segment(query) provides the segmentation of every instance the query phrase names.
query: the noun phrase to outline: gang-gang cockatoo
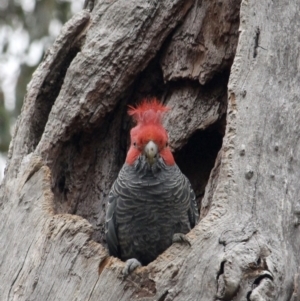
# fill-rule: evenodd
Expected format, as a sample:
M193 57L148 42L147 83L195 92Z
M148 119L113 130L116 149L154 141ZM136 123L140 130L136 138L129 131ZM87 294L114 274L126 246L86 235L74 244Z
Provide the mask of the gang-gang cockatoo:
M148 264L164 251L174 242L189 242L185 235L194 227L198 220L198 210L194 192L191 187L189 180L182 173L176 164L168 144L168 134L162 123L163 116L169 109L157 100L153 99L144 101L136 107L130 107L128 112L133 118L137 124L130 132L131 140L125 163L112 187L108 197L108 204L106 216L106 238L110 255L118 257L127 262L122 273L126 276L139 266Z

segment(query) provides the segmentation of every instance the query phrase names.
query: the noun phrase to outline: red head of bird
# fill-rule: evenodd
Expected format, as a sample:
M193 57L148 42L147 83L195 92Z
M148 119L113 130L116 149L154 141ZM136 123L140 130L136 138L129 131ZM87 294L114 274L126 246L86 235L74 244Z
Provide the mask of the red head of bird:
M126 159L126 163L132 165L140 155L144 155L150 164L152 164L157 160L159 156L164 160L165 164L170 165L174 165L175 161L168 145L168 135L166 130L162 124L162 118L165 112L169 111L169 108L160 103L156 98L151 100L145 100L139 105L135 107L130 107L128 114L131 115L137 124L134 128L132 128L130 133L131 139L131 144Z

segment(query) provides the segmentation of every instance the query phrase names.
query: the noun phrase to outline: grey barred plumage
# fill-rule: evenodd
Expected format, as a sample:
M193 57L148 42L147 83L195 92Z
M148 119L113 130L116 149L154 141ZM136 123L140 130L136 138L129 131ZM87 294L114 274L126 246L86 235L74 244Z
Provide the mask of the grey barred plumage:
M109 194L106 221L106 238L110 254L125 260L132 258L136 259L145 265L152 261L172 244L172 238L175 233L181 233L186 234L194 227L198 219L198 211L195 196L188 179L183 175L176 164L168 167L160 157L154 164L150 165L142 154L133 165L125 163Z
M138 124L130 130L131 144L127 154L126 161L113 185L109 194L106 218L106 235L107 243L110 254L127 261L123 272L125 276L142 264L146 265L164 251L174 242L184 242L191 244L184 234L194 227L198 219L198 212L195 195L188 180L176 165L168 144L168 133L161 123L163 114L170 109L154 99L150 101L145 101L136 107L130 107L129 113Z

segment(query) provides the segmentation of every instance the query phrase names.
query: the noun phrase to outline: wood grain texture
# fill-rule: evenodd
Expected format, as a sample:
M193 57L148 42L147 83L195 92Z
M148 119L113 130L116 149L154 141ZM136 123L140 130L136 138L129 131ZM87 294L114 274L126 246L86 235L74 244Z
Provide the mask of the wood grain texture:
M209 17L213 7L228 7L238 2L210 1L154 1L120 0L116 1L95 1L94 8L80 13L65 25L60 36L34 75L27 94L10 149L10 160L0 192L0 295L3 300L100 300L123 301L127 300L192 301L234 300L239 301L299 300L299 223L300 210L298 182L300 167L299 131L300 119L299 90L298 37L300 4L295 0L254 2L243 0L240 9L240 35L231 71L221 64L235 48L230 38L213 51L208 46L205 55L208 67L211 57L222 58L206 69L198 62L195 77L178 69L168 54L168 47L177 41L180 32L184 33L191 14L197 12L202 19L205 11L208 23L197 24L197 32L205 32L204 37L210 37ZM131 123L126 114L127 105L143 96L144 83L151 77L152 69L162 76L149 84L173 110L165 121L176 157L191 176L191 181L200 195L206 185L201 211L201 222L188 234L193 246L174 244L146 267L140 268L124 281L121 274L124 263L118 259L108 256L102 234L105 210L105 198L124 160ZM208 182L201 169L206 163L208 157L201 158L199 144L207 155L212 151L215 163ZM220 31L215 32L217 40L225 21L233 23L227 28L237 28L236 11L232 10L232 15L222 19L223 14L219 13ZM226 128L221 149L219 137L216 146L206 146L206 141L214 141L217 131L222 139L224 112L226 111ZM179 63L189 67L189 56L183 55ZM229 70L230 74L227 93L227 82ZM231 37L237 39L236 30Z
M184 78L198 81L203 85L209 82L215 74L219 73L231 66L235 53L238 37L239 15L239 9L241 0L215 1L197 0L185 19L184 23L175 32L168 46L164 50L161 62L164 75L164 79L170 81Z
M225 248L218 280L218 294L220 299L227 300L234 298L238 300L259 300L291 300L294 289L294 279L298 272L299 260L299 230L295 224L295 211L298 201L298 190L294 181L299 175L299 137L297 133L299 125L299 102L298 97L299 87L296 83L299 79L297 64L291 63L297 61L297 50L296 28L299 21L295 12L300 7L297 1L284 1L279 5L270 1L258 4L243 1L241 8L240 38L234 63L232 67L229 85L229 97L226 132L223 144L218 175L216 182L212 178L209 184L215 186L213 196L207 194L203 202L211 207L201 225L210 227L214 224L223 229L222 239L218 238ZM289 34L283 29L289 27Z
M226 114L227 104L227 84L228 78L225 76L218 78L204 87L195 82L183 81L172 85L170 91L165 98L167 104L171 109L170 113L165 117L164 124L169 133L170 143L173 150L178 150L182 148L196 131L207 129L218 121Z

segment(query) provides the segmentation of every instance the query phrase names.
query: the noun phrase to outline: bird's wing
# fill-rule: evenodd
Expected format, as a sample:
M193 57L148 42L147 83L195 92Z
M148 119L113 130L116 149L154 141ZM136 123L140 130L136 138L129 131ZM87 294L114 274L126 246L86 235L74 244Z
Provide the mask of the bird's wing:
M109 194L107 206L106 217L105 227L106 239L110 255L117 257L119 255L118 253L119 245L116 228L117 227L115 217L115 210L117 201L117 197L113 192L113 187Z
M174 215L173 217L176 221L181 219L183 222L182 216L183 212L187 215L186 223L188 223L188 230L192 228L197 224L199 216L197 203L195 194L187 177L182 173L177 165L170 167L166 167L165 178L163 181L165 190L166 191L165 195L166 199L170 199L173 207L172 211ZM170 196L167 196L168 192L172 192ZM187 210L183 211L182 210Z
M173 170L174 175L173 178L175 179L175 183L173 189L174 196L176 196L182 205L183 202L188 209L187 213L188 215L188 220L190 225L190 229L194 227L197 224L199 216L197 203L196 202L196 198L195 194L187 177L180 171L179 167L177 167L174 172Z
M122 237L119 238L118 233L121 227L127 228L133 215L127 213L135 209L136 205L132 195L134 195L132 191L137 185L134 180L134 171L125 164L120 171L118 177L114 183L110 191L108 198L107 206L105 227L106 239L110 255L120 257L121 255L120 245L125 243L119 240L121 239L122 241Z

